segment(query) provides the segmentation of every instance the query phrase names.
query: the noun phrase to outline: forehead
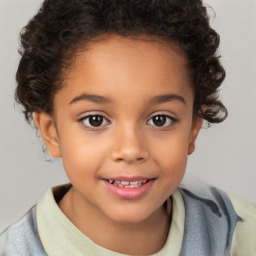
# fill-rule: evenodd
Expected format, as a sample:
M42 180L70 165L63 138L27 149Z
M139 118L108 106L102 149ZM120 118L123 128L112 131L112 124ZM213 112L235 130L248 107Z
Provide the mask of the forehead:
M115 95L119 95L123 101L130 96L133 99L141 97L150 98L154 95L168 93L182 94L182 97L188 97L189 102L193 100L193 92L187 68L187 63L186 56L177 44L163 41L152 37L145 36L135 39L127 38L116 35L108 35L95 40L84 45L76 54L72 65L68 72L65 73L63 88L58 94L61 95L69 100L73 97L82 93L89 93L93 94L104 95L109 98L115 97Z

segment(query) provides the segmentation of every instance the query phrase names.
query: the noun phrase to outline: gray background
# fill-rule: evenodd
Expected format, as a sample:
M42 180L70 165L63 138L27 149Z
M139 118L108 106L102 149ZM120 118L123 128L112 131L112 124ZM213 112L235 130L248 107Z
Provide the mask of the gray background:
M212 19L212 26L217 29L221 37L220 53L223 57L222 61L227 72L227 77L222 87L221 96L229 111L229 117L223 124L215 125L208 129L203 129L198 139L196 151L189 159L185 180L200 179L239 196L256 205L256 88L255 84L256 78L256 0L208 0L207 3L216 10L216 19L213 11L209 9ZM33 15L40 5L41 0L0 0L0 231L27 211L44 193L50 186L67 182L60 159L50 162L45 161L45 157L41 149L41 142L36 136L35 131L25 123L23 116L18 107L14 105L13 97L15 86L15 74L19 58L17 51L18 45L18 34L20 30Z

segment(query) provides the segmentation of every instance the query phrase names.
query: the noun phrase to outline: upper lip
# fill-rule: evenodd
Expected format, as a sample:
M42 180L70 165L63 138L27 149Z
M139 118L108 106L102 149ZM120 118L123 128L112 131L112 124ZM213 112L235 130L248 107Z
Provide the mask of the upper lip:
M154 179L156 178L141 176L130 176L132 177L126 176L117 176L119 177L104 178L107 180L123 181L130 181L128 182L136 181L149 180Z

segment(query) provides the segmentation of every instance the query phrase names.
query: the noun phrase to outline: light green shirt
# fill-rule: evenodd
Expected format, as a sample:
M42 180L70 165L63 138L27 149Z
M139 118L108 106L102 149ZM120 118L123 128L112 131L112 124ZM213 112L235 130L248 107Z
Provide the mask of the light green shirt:
M80 231L64 214L60 209L54 198L54 195L64 188L61 185L48 190L41 200L38 202L37 209L37 219L40 238L47 255L52 256L67 256L74 255L78 256L82 255L105 256L126 256L122 254L109 250L98 245ZM231 256L256 256L256 209L240 199L232 195L228 194L236 212L244 221L239 223L238 221L234 234L231 252ZM169 232L166 243L162 249L153 255L156 256L178 256L182 246L185 218L185 210L183 198L178 187L172 196L172 218ZM248 253L248 247L250 254L243 254L246 249Z

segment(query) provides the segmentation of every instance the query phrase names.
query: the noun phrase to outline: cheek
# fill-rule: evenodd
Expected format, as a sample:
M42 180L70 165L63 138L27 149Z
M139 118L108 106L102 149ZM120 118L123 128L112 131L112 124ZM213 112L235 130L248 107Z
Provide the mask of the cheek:
M160 170L161 186L163 191L165 191L164 194L166 198L177 188L181 181L185 173L187 162L187 149L186 151L184 147L179 146L175 146L173 142L172 144L168 145L166 145L165 150L163 149L159 152L158 165L160 166Z
M183 176L186 166L187 162L188 148L189 136L187 130L179 129L181 130L173 131L168 135L165 135L161 140L157 139L151 144L155 146L152 149L152 155L154 159L158 164L166 175L174 177Z
M85 178L89 176L96 176L97 172L99 168L99 163L101 162L103 147L98 140L89 139L88 137L84 136L83 132L81 133L76 133L76 136L69 137L69 139L63 139L60 144L61 153L62 157L63 164L66 172L72 182L72 178L80 179ZM64 138L68 138L67 136L61 137Z
M167 150L163 152L159 151L160 152L158 160L159 164L159 166L161 166L162 173L172 179L178 179L183 176L186 168L187 162L187 150L180 148L175 148L175 146L172 150L172 148L165 149Z

